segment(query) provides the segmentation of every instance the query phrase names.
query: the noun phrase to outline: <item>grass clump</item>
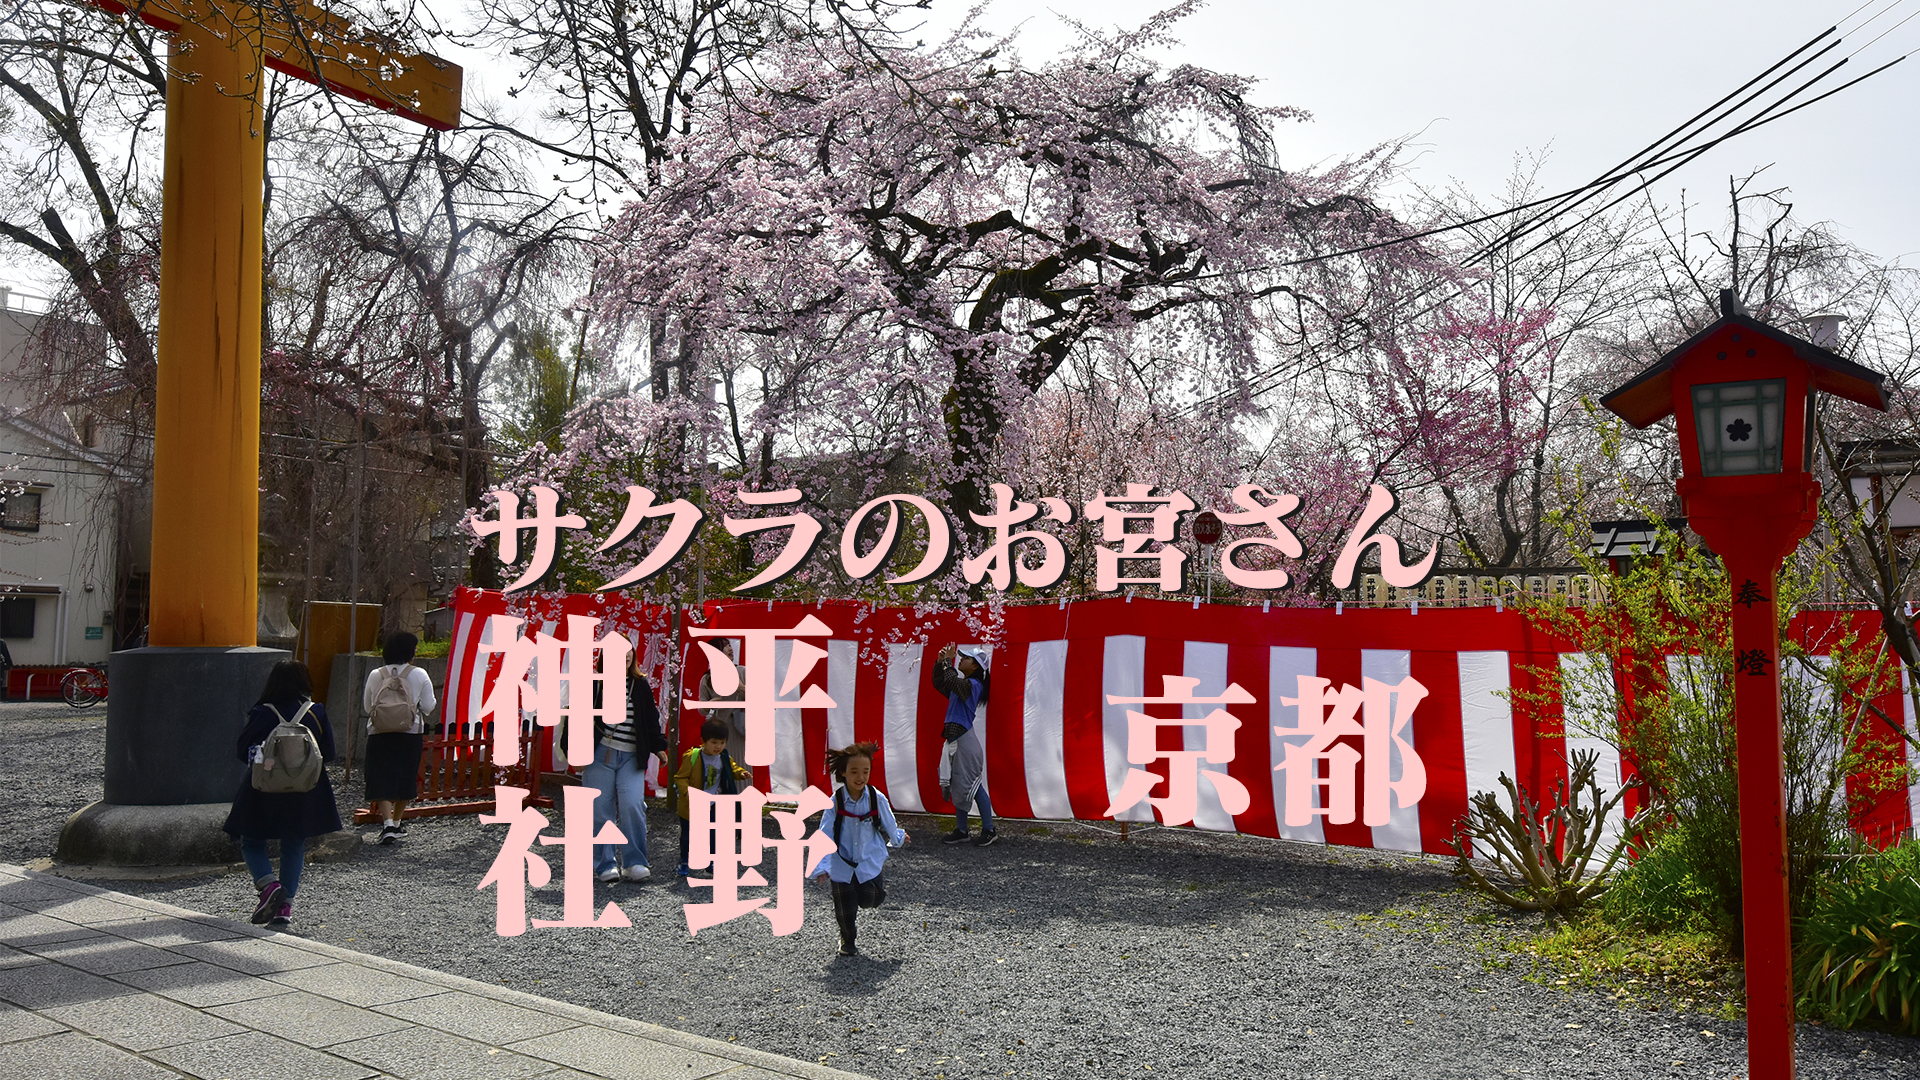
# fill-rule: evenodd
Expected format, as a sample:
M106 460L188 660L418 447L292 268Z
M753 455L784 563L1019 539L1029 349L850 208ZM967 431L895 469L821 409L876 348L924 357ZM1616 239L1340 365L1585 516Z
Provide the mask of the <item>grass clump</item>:
M1740 1015L1742 991L1741 963L1720 916L1712 882L1696 873L1684 828L1670 828L1659 833L1606 892L1565 922L1507 944L1508 954L1532 960L1531 982L1601 992L1619 1004L1694 1012L1730 1019Z
M1799 922L1796 948L1799 1007L1808 1018L1817 1018L1837 1027L1878 1027L1909 1035L1920 1035L1920 843L1909 840L1878 854L1857 861L1832 875L1822 888L1810 914Z
M1686 826L1677 826L1660 833L1598 902L1598 913L1606 922L1656 933L1719 932L1726 942L1736 938L1724 924L1724 906L1716 890L1718 883L1699 873L1699 853Z

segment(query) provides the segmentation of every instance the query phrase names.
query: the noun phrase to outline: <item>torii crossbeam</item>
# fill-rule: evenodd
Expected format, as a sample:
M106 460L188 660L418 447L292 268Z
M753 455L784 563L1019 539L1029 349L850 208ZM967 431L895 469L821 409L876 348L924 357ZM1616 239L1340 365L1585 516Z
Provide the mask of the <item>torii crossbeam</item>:
M94 0L98 7L135 16L172 35L167 96L160 278L149 645L231 647L257 645L258 482L264 141L262 137L263 65L444 131L458 126L462 69L432 56L409 54L302 0L257 7L217 0Z

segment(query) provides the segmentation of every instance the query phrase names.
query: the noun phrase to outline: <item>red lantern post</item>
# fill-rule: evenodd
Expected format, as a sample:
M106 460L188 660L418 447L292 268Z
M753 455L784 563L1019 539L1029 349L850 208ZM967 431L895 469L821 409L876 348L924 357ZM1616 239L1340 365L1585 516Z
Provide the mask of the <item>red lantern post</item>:
M1748 1020L1749 1074L1752 1080L1791 1080L1794 1076L1794 998L1789 911L1776 588L1779 568L1817 522L1821 487L1811 476L1813 390L1827 391L1883 411L1888 407L1882 377L1815 345L1746 316L1726 291L1720 318L1601 402L1640 429L1676 414L1684 472L1676 487L1689 525L1725 563L1731 585L1735 712Z

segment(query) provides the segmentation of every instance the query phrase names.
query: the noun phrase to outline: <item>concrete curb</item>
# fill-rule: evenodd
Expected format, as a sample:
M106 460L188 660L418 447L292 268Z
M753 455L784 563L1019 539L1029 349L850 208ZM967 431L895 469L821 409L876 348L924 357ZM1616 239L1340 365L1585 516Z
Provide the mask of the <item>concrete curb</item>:
M225 823L232 808L232 802L162 806L125 806L95 800L67 817L53 858L60 864L96 868L197 867L227 865L240 861L239 839L225 831ZM308 860L315 862L339 861L358 852L361 837L351 826L308 840ZM278 841L269 841L269 852L278 854Z

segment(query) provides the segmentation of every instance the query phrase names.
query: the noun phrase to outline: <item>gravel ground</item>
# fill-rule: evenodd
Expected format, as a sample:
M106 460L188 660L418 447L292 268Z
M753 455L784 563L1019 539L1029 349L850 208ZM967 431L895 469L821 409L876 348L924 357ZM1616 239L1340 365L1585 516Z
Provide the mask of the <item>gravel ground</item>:
M62 827L70 813L101 797L103 788L105 705L79 711L59 702L48 703L0 702L0 820L6 823L0 834L0 861L17 863L52 855Z
M697 899L670 875L677 826L668 810L651 815L657 879L597 888L597 903L617 900L635 925L625 930L534 930L513 939L494 935L492 894L475 891L505 832L468 817L414 820L405 842L308 869L294 930L319 940L890 1080L894 1078L1095 1077L1730 1077L1745 1074L1744 1024L1615 1003L1593 992L1525 981L1524 961L1489 970L1501 940L1532 927L1503 915L1486 927L1462 921L1492 909L1458 890L1440 862L1180 830L1140 829L1124 844L1102 825L1007 821L994 848L942 847L933 818L904 816L915 842L889 860L887 905L861 915L861 957L840 958L824 882L808 885L806 925L782 938L754 915L688 937L680 904ZM11 861L49 854L64 813L99 795L101 714L0 704L0 812L10 824L3 853ZM1920 1076L1920 1040L1801 1026L1799 1074L1803 1078ZM251 904L244 875L109 886L206 912L244 918ZM557 880L529 900L533 917L558 917Z

